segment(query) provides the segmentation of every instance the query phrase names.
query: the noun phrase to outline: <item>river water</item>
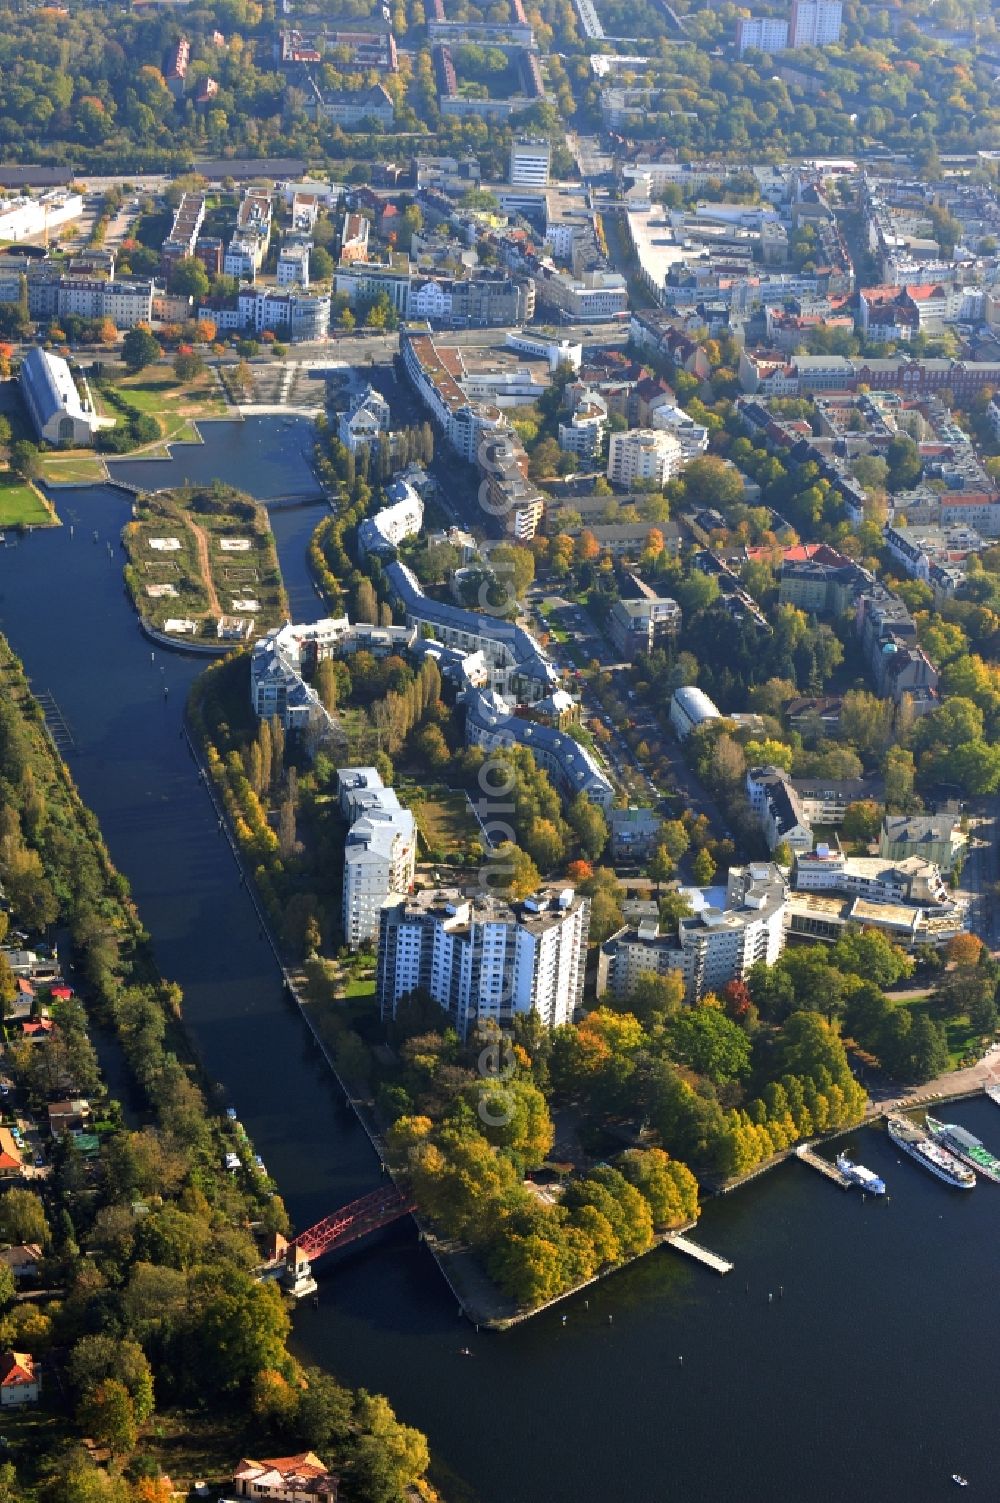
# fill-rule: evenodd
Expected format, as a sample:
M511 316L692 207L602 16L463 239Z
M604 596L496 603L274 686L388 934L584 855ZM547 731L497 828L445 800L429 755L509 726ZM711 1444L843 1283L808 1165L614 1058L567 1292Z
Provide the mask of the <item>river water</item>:
M846 1194L794 1161L704 1210L697 1237L737 1265L725 1279L662 1249L563 1309L502 1336L472 1333L407 1222L321 1267L322 1302L295 1312L295 1349L350 1382L388 1393L400 1416L428 1432L437 1481L452 1503L834 1503L844 1499L923 1503L953 1495L952 1472L964 1473L979 1496L997 1497L1000 1480L994 1437L1000 1187L982 1181L973 1194L953 1193L898 1156L882 1133L866 1129L854 1137L858 1156L889 1181L888 1203ZM184 696L201 663L156 649L141 636L122 585L118 533L128 515L128 497L106 486L58 496L64 526L0 552L0 626L25 662L35 689L52 691L77 741L71 765L84 797L99 817L114 858L130 879L163 971L184 986L187 1023L209 1073L240 1113L300 1228L378 1183L375 1158L289 1005L180 732ZM211 428L206 449L177 451L191 479L217 474L271 501L310 493L303 436L277 419ZM305 619L320 609L305 566L305 546L323 507L308 505L271 512L292 610ZM946 1112L1000 1145L1000 1111L982 1098ZM172 484L178 469L159 462L153 484ZM261 450L283 456L263 466Z

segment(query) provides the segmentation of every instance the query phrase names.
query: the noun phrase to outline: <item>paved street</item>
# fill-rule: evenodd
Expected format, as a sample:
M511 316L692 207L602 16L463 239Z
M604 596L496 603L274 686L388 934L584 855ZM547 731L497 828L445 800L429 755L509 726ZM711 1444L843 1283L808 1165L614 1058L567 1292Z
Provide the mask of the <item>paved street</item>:
M997 879L997 846L999 803L998 799L985 799L977 802L970 813L969 846L958 895L968 903L968 927L981 938L995 954L1000 948L1000 914L995 896L995 886Z

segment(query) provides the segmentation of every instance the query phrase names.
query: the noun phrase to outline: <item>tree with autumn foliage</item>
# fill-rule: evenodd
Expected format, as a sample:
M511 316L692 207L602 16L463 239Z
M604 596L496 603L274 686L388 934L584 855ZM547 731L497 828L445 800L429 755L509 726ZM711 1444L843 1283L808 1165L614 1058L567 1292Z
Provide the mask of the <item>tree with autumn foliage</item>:
M948 943L945 950L947 962L957 968L978 966L983 950L982 941L976 936L970 933L964 933L954 936Z

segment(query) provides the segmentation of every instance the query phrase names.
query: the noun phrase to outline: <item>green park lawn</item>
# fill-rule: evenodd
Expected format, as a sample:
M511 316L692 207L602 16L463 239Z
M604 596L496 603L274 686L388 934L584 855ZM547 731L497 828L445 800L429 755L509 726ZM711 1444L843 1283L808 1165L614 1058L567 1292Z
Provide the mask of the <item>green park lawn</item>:
M168 457L165 444L180 442L200 442L200 436L195 425L199 417L226 416L226 405L221 396L213 373L205 370L191 382L179 382L170 366L158 363L134 375L126 375L112 382L113 389L126 401L143 413L152 416L159 426L162 447L158 445L143 450L145 457ZM106 410L111 415L116 415L114 407L109 405Z
M468 842L480 839L480 832L463 793L440 790L432 793L415 805L414 811L420 832L428 848L449 852L463 848Z
M55 524L56 518L39 493L33 486L22 481L16 476L7 471L0 473L0 528L20 525L31 526L50 526Z
M82 450L67 452L57 450L43 453L40 457L40 476L48 484L63 484L82 485L102 482L107 476L102 459L92 451Z
M356 998L370 998L375 996L375 977L368 977L357 977L347 980L344 991L345 997L349 999Z

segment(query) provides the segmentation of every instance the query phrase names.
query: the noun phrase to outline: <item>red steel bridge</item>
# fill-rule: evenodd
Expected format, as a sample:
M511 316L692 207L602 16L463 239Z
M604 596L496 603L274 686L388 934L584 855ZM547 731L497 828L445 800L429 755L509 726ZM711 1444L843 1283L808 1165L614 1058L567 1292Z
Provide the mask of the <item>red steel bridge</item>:
M389 1225L415 1210L415 1202L410 1195L389 1183L385 1187L344 1206L297 1236L288 1248L287 1261L291 1267L305 1259L311 1262L326 1253L348 1244L373 1231Z

